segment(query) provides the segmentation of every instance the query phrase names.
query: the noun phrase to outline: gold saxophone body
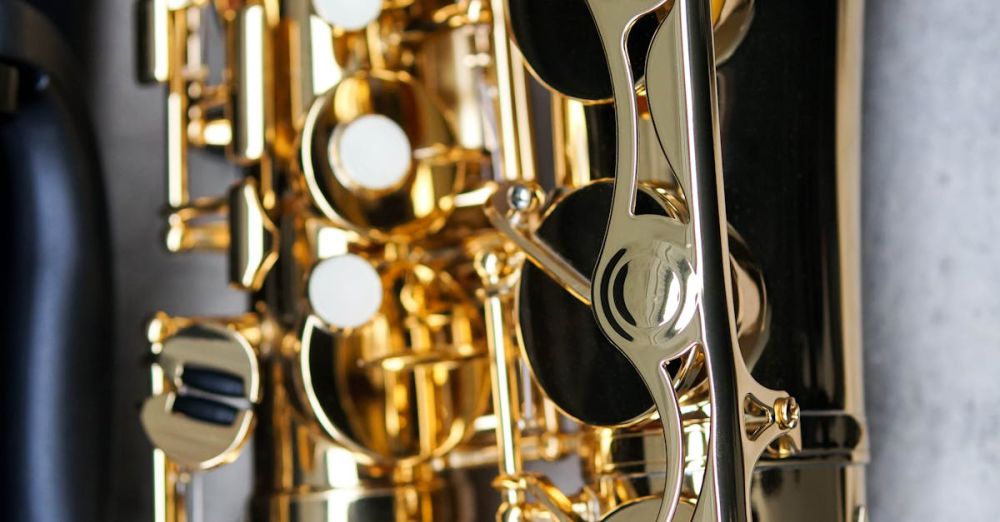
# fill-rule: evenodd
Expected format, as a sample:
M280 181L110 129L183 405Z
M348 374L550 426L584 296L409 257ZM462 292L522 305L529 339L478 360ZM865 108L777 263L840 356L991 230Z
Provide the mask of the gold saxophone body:
M140 5L142 77L166 86L167 247L171 252L214 251L228 257L230 283L250 297L246 314L236 317L191 317L158 313L150 323L152 393L141 409L141 421L152 443L157 522L187 521L191 475L232 462L252 446L254 492L247 519L273 522L499 521L866 521L864 467L868 457L861 370L859 216L861 0L622 0L144 0ZM194 148L219 152L241 172L228 195L192 196L187 155ZM222 67L209 67L204 47L224 48Z

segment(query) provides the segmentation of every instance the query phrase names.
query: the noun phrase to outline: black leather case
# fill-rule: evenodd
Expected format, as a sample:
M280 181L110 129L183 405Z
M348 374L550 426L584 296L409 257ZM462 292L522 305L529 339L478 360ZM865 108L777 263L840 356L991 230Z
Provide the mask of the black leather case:
M104 521L108 475L113 344L111 338L112 298L109 238L100 169L83 90L84 83L67 43L68 27L79 22L83 3L47 1L32 6L20 1L0 0L0 164L2 228L5 232L2 257L3 303L0 320L3 343L0 347L0 397L3 485L0 489L0 511L4 520L25 522ZM62 30L52 22L59 19L65 24Z

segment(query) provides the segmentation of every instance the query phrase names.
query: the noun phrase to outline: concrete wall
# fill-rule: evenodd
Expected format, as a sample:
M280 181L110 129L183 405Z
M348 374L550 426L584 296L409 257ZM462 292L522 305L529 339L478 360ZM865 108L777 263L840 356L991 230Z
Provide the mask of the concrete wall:
M996 520L994 493L1000 489L1000 389L997 377L1000 363L1000 218L991 211L1000 205L1000 178L996 169L1000 153L1000 32L1000 9L990 0L868 0L864 135L864 281L867 405L873 448L869 493L874 521Z

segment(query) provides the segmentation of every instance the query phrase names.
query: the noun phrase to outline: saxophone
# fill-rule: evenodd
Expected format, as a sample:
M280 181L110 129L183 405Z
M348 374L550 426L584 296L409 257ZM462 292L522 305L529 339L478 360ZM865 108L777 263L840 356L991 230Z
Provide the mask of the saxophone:
M191 521L192 476L247 455L253 462L253 499L243 516L256 522L409 521L597 522L867 521L864 466L868 459L861 366L859 219L860 72L863 1L711 0L141 0L140 76L166 87L166 248L175 253L212 251L228 257L229 283L248 295L247 313L234 317L188 317L158 312L149 323L151 394L141 407L141 422L152 443L156 522ZM193 149L213 151L241 173L226 195L192 195L188 159ZM224 50L221 67L205 59L211 45Z

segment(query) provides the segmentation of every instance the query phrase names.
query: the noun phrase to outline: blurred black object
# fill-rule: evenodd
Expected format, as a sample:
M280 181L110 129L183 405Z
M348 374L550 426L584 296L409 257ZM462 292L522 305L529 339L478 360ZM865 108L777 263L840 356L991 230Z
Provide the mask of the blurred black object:
M3 181L2 225L9 231L8 252L3 258L3 307L0 311L4 340L0 362L0 408L5 417L1 430L4 482L0 495L5 520L24 522L104 521L108 475L113 344L111 338L112 303L109 234L100 168L77 61L73 53L87 36L87 2L68 0L0 0L0 177Z

